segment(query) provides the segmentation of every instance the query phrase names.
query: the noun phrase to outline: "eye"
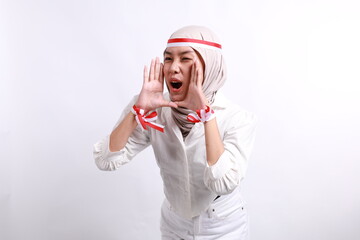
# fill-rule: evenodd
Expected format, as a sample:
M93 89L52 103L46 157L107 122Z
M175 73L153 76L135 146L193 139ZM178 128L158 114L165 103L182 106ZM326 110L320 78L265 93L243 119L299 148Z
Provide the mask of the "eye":
M184 61L188 61L193 60L191 58L187 57L183 57L182 60Z
M170 57L166 57L165 56L164 61L171 61L173 59Z

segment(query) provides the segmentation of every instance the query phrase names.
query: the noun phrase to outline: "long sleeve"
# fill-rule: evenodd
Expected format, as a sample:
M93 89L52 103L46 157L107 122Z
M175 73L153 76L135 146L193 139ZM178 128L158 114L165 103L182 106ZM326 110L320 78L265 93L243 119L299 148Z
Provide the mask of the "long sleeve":
M225 150L218 160L216 164L206 167L204 175L204 180L205 184L210 190L218 195L230 194L240 183L241 179L245 176L249 157L252 149L255 136L256 122L255 116L251 113L242 111L243 112L238 112L233 116L231 116L231 122L228 128L225 132L223 141Z
M148 131L143 131L138 125L129 138L125 146L120 150L112 153L109 149L110 134L94 144L93 153L94 158L96 164L99 169L107 171L112 171L118 169L122 165L129 162L135 155L144 149L150 144L149 135ZM137 96L136 95L124 110L120 118L116 124L114 128L118 126L122 120L130 111L136 100Z

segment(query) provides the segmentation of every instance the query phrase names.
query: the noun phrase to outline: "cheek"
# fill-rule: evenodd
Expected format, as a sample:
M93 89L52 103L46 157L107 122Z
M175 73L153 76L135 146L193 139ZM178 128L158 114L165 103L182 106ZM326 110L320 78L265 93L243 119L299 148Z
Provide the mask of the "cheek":
M183 70L185 80L188 82L190 81L192 70L191 72L192 68L192 64L190 64L184 68L184 72Z
M169 73L169 66L166 64L164 64L163 71L164 76L166 77Z

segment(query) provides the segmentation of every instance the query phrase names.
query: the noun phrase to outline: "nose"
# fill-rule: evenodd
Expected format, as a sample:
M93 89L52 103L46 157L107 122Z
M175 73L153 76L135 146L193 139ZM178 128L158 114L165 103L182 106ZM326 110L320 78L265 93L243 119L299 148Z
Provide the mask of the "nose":
M180 72L180 68L179 63L178 61L173 61L171 65L170 70L172 73L178 73Z

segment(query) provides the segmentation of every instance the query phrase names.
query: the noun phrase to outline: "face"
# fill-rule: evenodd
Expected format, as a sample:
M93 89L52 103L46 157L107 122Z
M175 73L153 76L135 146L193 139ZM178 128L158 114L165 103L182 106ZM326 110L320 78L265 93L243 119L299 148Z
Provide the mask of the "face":
M178 47L168 47L164 52L164 73L165 81L169 91L170 95L170 99L173 101L181 101L185 99L188 90L191 77L191 70L195 60L199 59L204 70L204 65L200 56L191 47L187 46L180 46Z

